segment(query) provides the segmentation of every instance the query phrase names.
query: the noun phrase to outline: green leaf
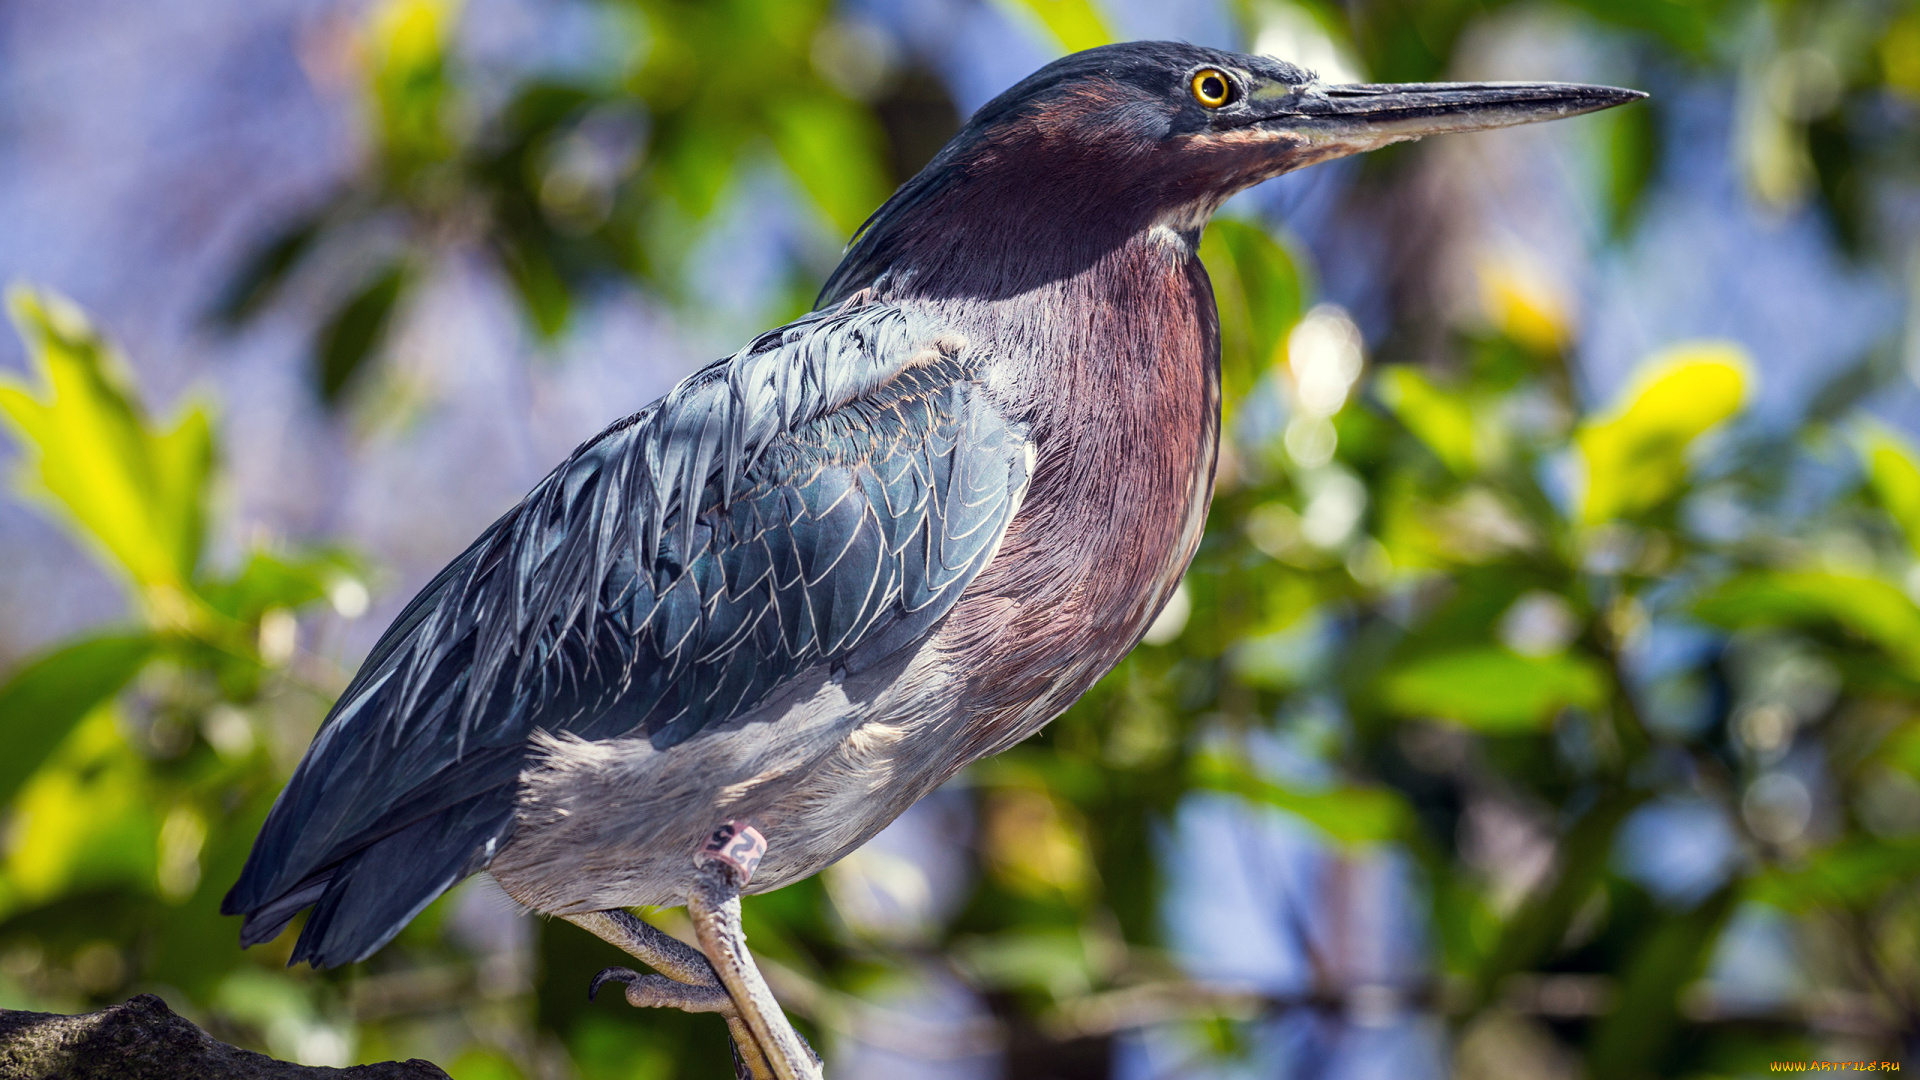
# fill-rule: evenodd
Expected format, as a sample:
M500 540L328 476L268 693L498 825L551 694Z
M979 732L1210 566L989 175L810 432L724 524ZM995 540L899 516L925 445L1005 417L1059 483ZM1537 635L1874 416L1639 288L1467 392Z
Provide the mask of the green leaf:
M270 302L284 282L312 248L331 218L334 207L329 206L318 212L299 217L255 248L225 284L208 316L227 327L244 322Z
M1869 907L1891 888L1905 885L1920 877L1920 840L1884 841L1855 836L1819 850L1791 866L1774 864L1749 882L1747 897L1794 913L1824 906Z
M884 200L889 190L883 156L884 136L868 112L850 102L823 94L784 97L771 105L769 116L775 146L785 164L842 235L851 235Z
M1695 603L1695 614L1708 622L1734 629L1750 626L1809 625L1832 622L1878 646L1908 675L1920 679L1920 610L1901 589L1879 579L1815 571L1750 573L1728 581Z
M232 577L203 582L198 590L212 608L240 622L251 623L270 608L294 609L327 597L331 589L343 579L363 577L365 572L360 562L342 551L325 550L289 555L254 551L241 571Z
M1600 708L1608 697L1606 676L1596 661L1573 654L1535 657L1523 656L1496 646L1463 650L1419 659L1386 676L1382 698L1392 710L1406 716L1442 718L1495 735L1543 730L1564 707Z
M750 132L737 124L723 124L711 129L691 124L670 142L657 148L650 177L665 197L654 209L656 216L675 208L693 222L703 221L715 211L721 196L733 180L736 161ZM681 242L689 244L690 231Z
M1750 366L1743 351L1733 344L1705 342L1675 347L1649 360L1613 409L1582 424L1575 438L1585 465L1586 483L1580 518L1589 524L1643 512L1667 500L1682 485L1688 472L1687 451L1695 439L1738 412L1747 400Z
M1588 1044L1589 1074L1599 1080L1621 1080L1666 1074L1658 1068L1681 1023L1681 993L1702 974L1735 904L1738 886L1730 883L1689 911L1664 917L1641 939L1623 969L1617 1007L1600 1021Z
M322 399L329 405L337 405L385 333L399 299L409 281L410 273L405 261L394 261L340 307L326 322L319 334L316 379Z
M19 286L9 292L9 309L28 351L30 378L0 376L0 408L25 450L21 473L22 488L56 505L100 551L107 563L150 592L178 594L192 577L203 543L206 491L215 453L208 415L199 408L183 409L169 431L155 428L140 405L123 360L98 337L71 301Z
M157 843L163 812L149 764L127 742L114 708L105 703L87 714L15 794L3 883L12 887L12 902L43 903L73 892L111 887L153 888L156 880Z
M1920 781L1920 722L1909 722L1905 727L1894 732L1879 749L1876 756L1887 765L1904 772Z
M1857 448L1867 472L1870 487L1877 499L1899 526L1913 551L1920 554L1920 461L1909 443L1890 428L1872 421L1863 421L1857 437Z
M402 182L413 180L423 169L449 158L455 146L447 122L450 85L447 75L447 47L459 7L455 0L382 0L369 11L363 39L382 150L389 174Z
M1236 795L1249 801L1288 811L1317 826L1338 842L1351 844L1381 842L1403 836L1411 821L1411 811L1398 794L1386 788L1350 786L1315 792L1298 791L1274 783L1251 772L1244 761L1217 754L1202 754L1193 759L1192 780L1197 787Z
M1461 396L1440 388L1411 366L1396 365L1381 372L1374 384L1381 402L1457 476L1473 475L1477 464L1475 419L1470 404Z
M555 339L565 327L572 314L573 300L570 288L546 250L535 241L500 245L499 252L503 266L520 297L524 309L538 333L547 340Z
M1002 0L1003 5L1016 12L1036 18L1067 52L1074 52L1110 43L1114 38L1092 0Z
M7 752L0 755L0 805L4 805L85 715L120 691L150 659L160 641L150 634L112 634L78 640L39 656L16 669L0 689L0 744Z
M1299 266L1289 251L1259 224L1227 218L1214 220L1202 237L1199 254L1213 284L1221 325L1223 405L1228 413L1268 369L1285 358L1282 351L1286 332L1300 320L1305 289Z

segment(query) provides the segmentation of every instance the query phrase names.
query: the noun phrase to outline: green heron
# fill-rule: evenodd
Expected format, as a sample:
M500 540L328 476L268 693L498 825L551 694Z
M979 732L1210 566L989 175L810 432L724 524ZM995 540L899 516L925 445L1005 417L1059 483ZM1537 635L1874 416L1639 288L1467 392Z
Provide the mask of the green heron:
M332 711L270 814L223 912L244 915L243 944L271 939L310 906L292 957L322 967L365 959L453 883L484 869L526 907L573 921L645 961L659 974L608 969L634 1003L722 1013L744 1074L802 1078L819 1072L753 966L738 927L738 896L796 882L846 855L967 764L1023 740L1060 713L1134 646L1172 593L1197 547L1210 498L1219 427L1218 316L1196 245L1209 216L1235 191L1300 167L1408 139L1572 116L1643 97L1633 90L1551 83L1328 85L1288 62L1179 44L1143 42L1096 48L1053 62L990 102L862 227L810 314L764 334L582 446L425 587L387 630ZM687 903L701 951L668 937L624 909Z

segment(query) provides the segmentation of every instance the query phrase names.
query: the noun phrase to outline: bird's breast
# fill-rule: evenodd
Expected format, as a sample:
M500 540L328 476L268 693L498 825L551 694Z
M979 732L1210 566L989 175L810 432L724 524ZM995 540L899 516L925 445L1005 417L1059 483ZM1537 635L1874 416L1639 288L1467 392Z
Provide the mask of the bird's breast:
M969 701L974 717L968 740L972 756L992 752L1025 737L1065 708L1126 654L1170 597L1198 546L1210 497L1220 418L1217 316L1205 271L1180 238L1161 229L1118 251L1091 270L975 315L968 337L994 351L996 388L1028 422L1038 458L1029 489L996 557L970 588L943 630L949 648L966 653L977 676Z

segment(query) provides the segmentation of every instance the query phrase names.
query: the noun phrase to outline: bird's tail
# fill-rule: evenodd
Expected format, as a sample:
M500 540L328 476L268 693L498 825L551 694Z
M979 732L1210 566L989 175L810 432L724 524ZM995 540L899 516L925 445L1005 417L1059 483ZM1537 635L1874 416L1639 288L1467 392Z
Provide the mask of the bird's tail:
M457 882L487 866L513 826L513 803L493 791L421 819L304 878L277 896L249 905L240 896L244 882L229 893L222 907L223 913L245 915L240 937L244 947L276 938L302 909L311 905L313 909L296 943L289 964L304 960L319 969L363 960L391 940L415 916Z

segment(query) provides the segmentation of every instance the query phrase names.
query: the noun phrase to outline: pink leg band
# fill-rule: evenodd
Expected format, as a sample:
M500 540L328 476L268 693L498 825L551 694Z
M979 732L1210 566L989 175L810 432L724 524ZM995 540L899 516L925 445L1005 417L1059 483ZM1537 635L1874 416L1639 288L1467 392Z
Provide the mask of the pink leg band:
M761 833L745 822L730 821L715 829L702 846L697 861L713 861L721 863L732 869L740 886L745 886L767 851L767 844Z

